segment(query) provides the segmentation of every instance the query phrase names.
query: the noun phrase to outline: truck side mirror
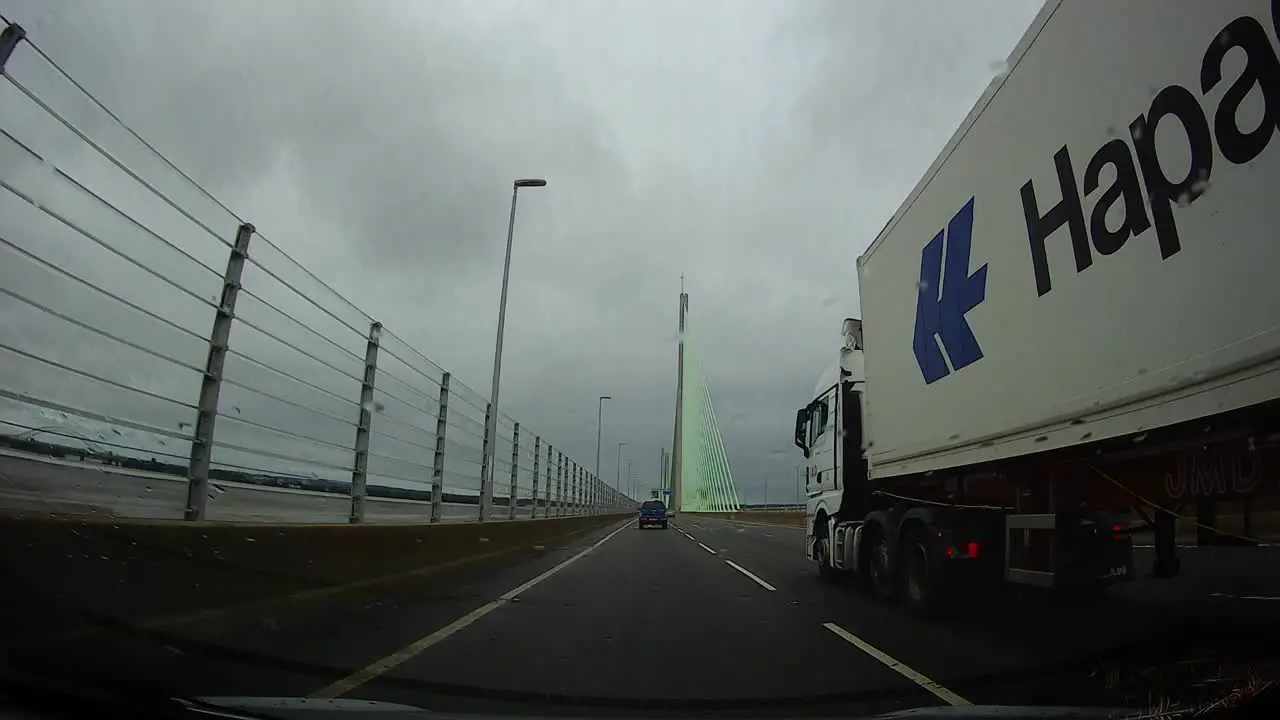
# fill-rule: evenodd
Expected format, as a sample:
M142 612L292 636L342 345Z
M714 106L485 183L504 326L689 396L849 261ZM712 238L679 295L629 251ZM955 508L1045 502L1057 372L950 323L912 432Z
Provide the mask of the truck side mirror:
M807 445L807 426L810 414L809 406L798 410L796 414L794 444L802 450L806 459L810 457L810 451Z

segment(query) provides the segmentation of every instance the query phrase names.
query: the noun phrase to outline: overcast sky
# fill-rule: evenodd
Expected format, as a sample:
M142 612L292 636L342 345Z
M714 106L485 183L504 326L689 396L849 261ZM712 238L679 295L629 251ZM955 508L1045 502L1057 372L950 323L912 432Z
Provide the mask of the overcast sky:
M671 444L675 386L677 297L683 273L699 345L737 486L747 501L795 499L794 469L801 457L790 441L794 410L808 401L821 371L836 359L841 318L859 315L855 262L993 77L1041 4L1038 0L967 1L837 0L447 2L443 0L217 2L0 0L0 11L129 124L242 217L364 311L472 388L487 394L512 179L545 176L549 187L521 192L503 364L502 410L588 466L594 464L596 396L607 393L602 476L612 481L620 440L646 485L656 479L659 448ZM205 259L216 268L225 263L225 249L205 238ZM234 235L234 220L213 220L227 237Z

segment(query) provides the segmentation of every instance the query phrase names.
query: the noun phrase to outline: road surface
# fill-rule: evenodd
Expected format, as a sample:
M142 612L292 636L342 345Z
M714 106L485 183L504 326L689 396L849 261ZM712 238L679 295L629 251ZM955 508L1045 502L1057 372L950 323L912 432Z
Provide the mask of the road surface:
M868 600L848 586L822 583L801 553L802 529L690 517L677 518L669 530L636 528L634 522L614 526L508 565L430 582L418 590L315 618L283 614L254 620L197 642L149 638L79 646L75 652L126 672L129 678L188 695L351 697L399 702L437 710L498 711L552 715L583 705L614 714L674 712L859 716L901 708L946 704L1117 704L1117 685L1151 669L1225 654L1239 661L1274 639L1276 602L1251 598L1280 597L1280 578L1273 572L1241 581L1240 562L1274 568L1280 549L1206 548L1186 551L1183 563L1194 575L1171 581L1142 580L1086 609L1039 597L1021 598L948 623L919 620L899 608ZM24 659L25 667L40 668L40 661ZM1145 549L1138 566L1150 564Z
M146 519L181 519L186 502L187 482L170 475L113 468L8 452L0 454L0 508L7 511L60 513ZM206 510L207 520L272 523L348 523L350 500L346 495L215 481ZM430 521L430 503L409 500L370 497L366 499L366 523L409 523ZM442 520L463 521L476 519L477 505L443 504ZM506 519L505 506L495 508L496 519ZM518 508L519 518L529 517L529 508Z

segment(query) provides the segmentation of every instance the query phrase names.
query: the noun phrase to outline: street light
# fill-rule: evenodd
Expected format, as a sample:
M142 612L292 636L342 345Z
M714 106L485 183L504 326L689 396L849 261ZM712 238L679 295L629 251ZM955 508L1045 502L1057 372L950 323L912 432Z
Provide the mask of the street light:
M600 472L601 438L602 416L602 409L603 401L613 399L609 396L599 396L598 401L597 436L596 458L595 467L595 473L597 478L601 477Z
M485 520L492 493L492 482L496 452L496 437L501 364L505 323L505 316L508 294L509 277L518 192L519 188L543 187L547 184L545 179L520 179L513 182L513 190L502 280L491 390L486 428L486 436L488 440L487 456L482 466L483 472L479 513L479 520Z
M621 455L623 446L629 444L625 442L618 442L618 460L615 478L615 485L621 493L620 475L621 469Z

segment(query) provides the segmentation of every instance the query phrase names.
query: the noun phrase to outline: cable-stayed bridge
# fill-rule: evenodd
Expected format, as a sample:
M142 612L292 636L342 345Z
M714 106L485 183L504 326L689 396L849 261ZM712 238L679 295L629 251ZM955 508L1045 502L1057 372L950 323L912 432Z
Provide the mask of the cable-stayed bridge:
M673 507L680 511L703 512L734 512L742 508L734 483L705 372L698 349L694 328L689 318L689 295L682 291L679 297L679 335L677 365L677 393L672 451L668 475Z

